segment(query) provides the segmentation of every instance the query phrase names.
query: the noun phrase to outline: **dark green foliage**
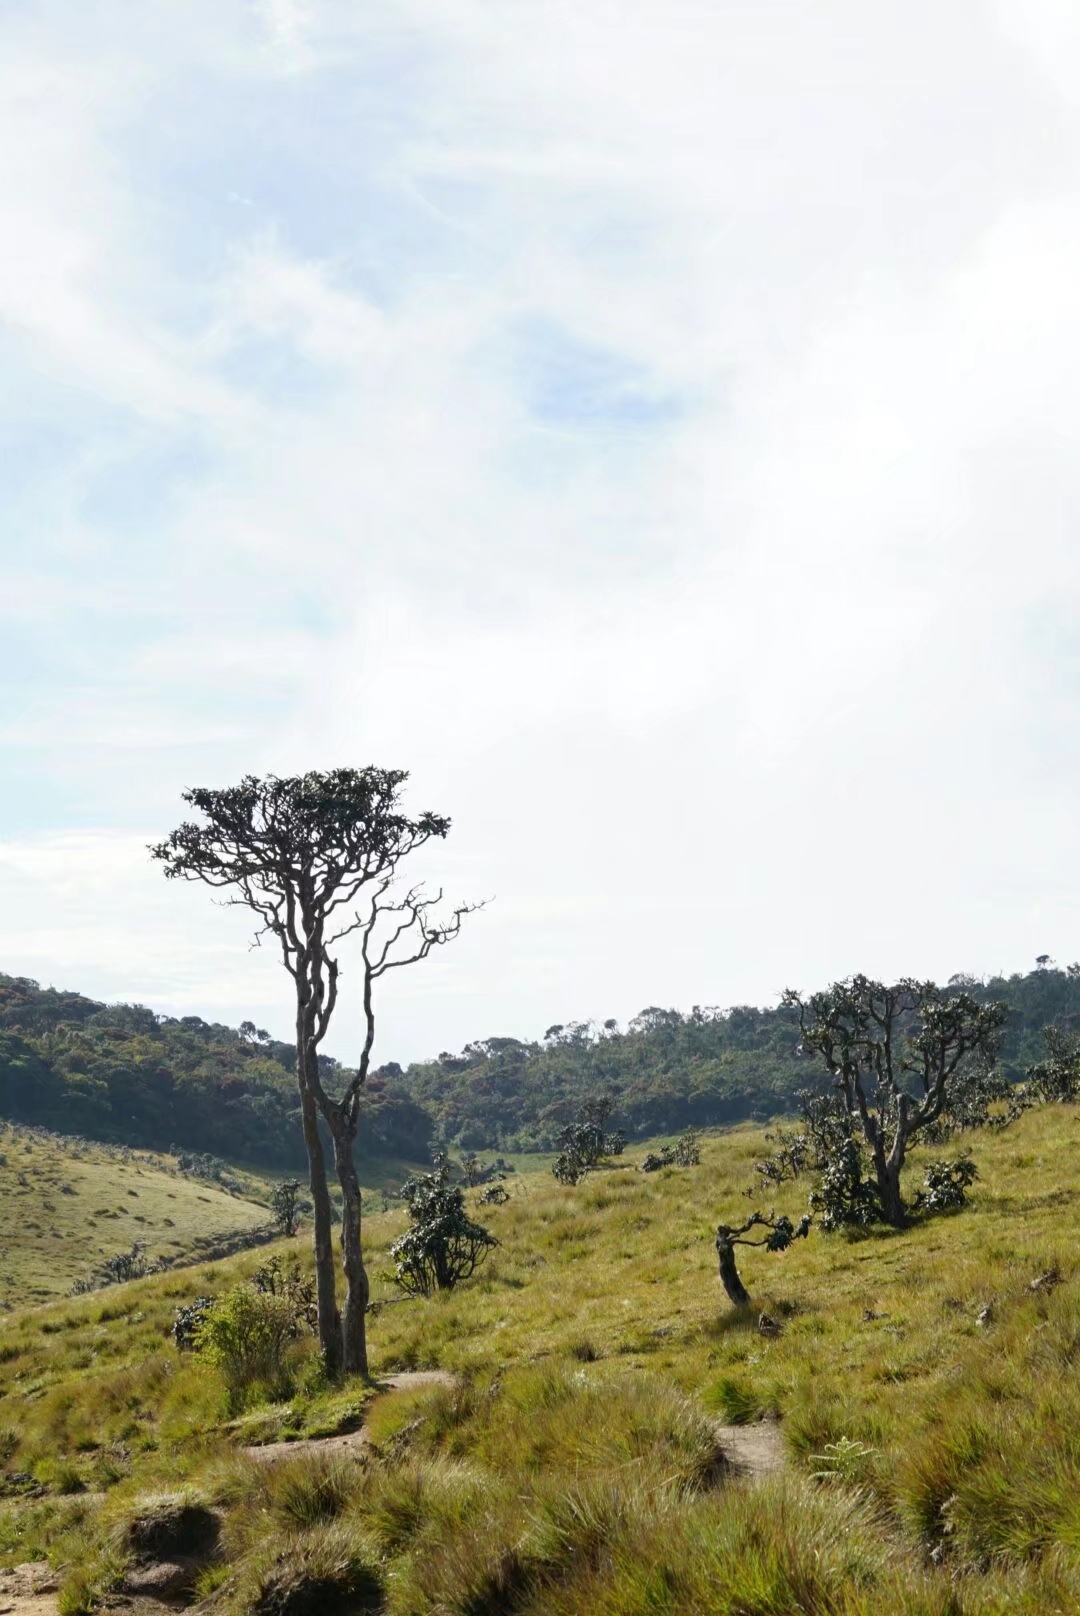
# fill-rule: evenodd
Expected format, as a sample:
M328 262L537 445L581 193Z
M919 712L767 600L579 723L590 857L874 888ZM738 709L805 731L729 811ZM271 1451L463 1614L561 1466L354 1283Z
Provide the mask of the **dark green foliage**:
M401 1078L410 1095L430 1112L442 1139L463 1149L553 1149L558 1131L572 1119L582 1099L602 1088L618 1088L620 1115L631 1137L674 1133L686 1126L708 1127L793 1113L811 1075L811 1063L801 1046L797 1015L782 1003L773 1009L696 1007L688 1013L651 1006L620 1030L615 1022L554 1026L538 1041L493 1036L408 1068ZM1000 1002L1009 1010L1000 1047L999 1076L1014 1086L1042 1056L1042 1029L1051 1022L1080 1030L1080 970L1070 967L985 979L959 975L949 980L948 991L964 993L977 1004Z
M502 1205L510 1198L508 1193L501 1183L495 1182L485 1187L480 1194L479 1201L481 1205Z
M810 1195L810 1205L819 1214L823 1231L834 1231L841 1228L867 1226L879 1220L881 1216L880 1198L876 1184L863 1176L864 1158L859 1141L850 1135L835 1145L823 1166L820 1181Z
M410 1295L428 1296L436 1290L448 1290L471 1275L497 1242L485 1228L468 1218L462 1188L449 1182L449 1169L444 1161L431 1173L418 1175L406 1181L401 1192L410 1216L410 1229L389 1248L395 1264L395 1281Z
M625 1147L625 1136L621 1131L605 1132L605 1126L614 1108L614 1100L609 1096L588 1099L580 1106L575 1120L560 1132L555 1140L560 1151L552 1165L552 1173L559 1182L572 1186L606 1158L622 1154Z
M790 1179L796 1179L809 1168L816 1165L812 1144L807 1132L785 1127L779 1127L765 1137L774 1147L772 1153L756 1163L755 1170L763 1186L777 1186ZM756 1193L758 1187L753 1184L746 1193L751 1196Z
M662 1146L660 1152L649 1152L640 1164L642 1172L651 1172L670 1165L686 1167L694 1166L700 1164L700 1150L697 1130L690 1128L685 1130L673 1146L669 1145Z
M955 1089L993 1070L1008 1012L1003 1002L982 1003L966 991L945 992L932 982L904 978L890 985L858 974L806 998L789 989L782 1001L798 1015L804 1048L820 1057L855 1129L866 1144L876 1183L881 1218L894 1227L902 1226L906 1214L901 1192L901 1176L909 1144L921 1131L937 1126L948 1111ZM852 1178L856 1159L849 1150L838 1164L836 1188L841 1197L846 1183L857 1193L859 1185Z
M794 1013L782 1005L774 1009L696 1007L688 1014L652 1006L621 1030L613 1023L552 1027L542 1040L491 1037L404 1070L392 1061L369 1074L363 1097L365 1150L426 1160L434 1132L461 1150L551 1149L583 1099L603 1088L618 1088L620 1114L630 1135L643 1136L794 1112L810 1072ZM0 976L0 1117L142 1147L201 1152L283 1168L298 1167L305 1161L296 1112L293 1049L245 1023L237 1030L193 1018L158 1017L141 1006L105 1006L81 995L42 988L25 978ZM997 1079L1002 1096L1036 1069L1041 1083L1060 1080L1064 1069L1044 1074L1043 1027L1080 1030L1080 971L1044 968L1004 978L953 977L948 986L981 1004L995 999L1008 1006ZM962 1083L933 1137L972 1125Z
M676 1165L683 1167L692 1167L700 1164L700 1146L698 1129L688 1128L681 1134L674 1147L674 1158Z
M688 1014L654 1007L642 1012L620 1031L614 1022L553 1027L536 1042L497 1036L470 1043L458 1054L444 1052L437 1060L411 1065L401 1080L412 1097L432 1114L442 1139L464 1150L551 1150L584 1101L599 1090L618 1088L620 1116L630 1134L644 1136L768 1116L791 1108L793 1094L806 1082L806 1065L796 1054L798 1029L788 1012L740 1007L727 1011L698 1006Z
M281 1233L288 1237L295 1236L298 1230L300 1213L300 1184L296 1179L276 1184L271 1197L271 1208L274 1219Z
M1045 1029L1046 1057L1028 1070L1025 1098L1036 1103L1073 1103L1080 1095L1080 1038L1057 1027L1050 1026Z
M916 1198L915 1207L929 1213L934 1213L959 1209L966 1204L966 1192L977 1176L977 1169L970 1156L965 1155L953 1160L939 1160L928 1163L925 1170L924 1189Z
M0 975L0 1117L94 1139L181 1153L192 1176L205 1176L230 1187L221 1175L226 1157L274 1167L301 1166L305 1161L296 1094L294 1048L265 1036L206 1022L198 1017L164 1018L141 1006L107 1006L77 994L41 988L35 981ZM428 1155L432 1119L380 1069L370 1074L364 1093L364 1141L366 1150L423 1160Z
M155 1265L146 1257L144 1245L136 1240L129 1251L118 1253L106 1259L86 1278L75 1282L72 1288L72 1295L79 1295L146 1276L154 1270Z

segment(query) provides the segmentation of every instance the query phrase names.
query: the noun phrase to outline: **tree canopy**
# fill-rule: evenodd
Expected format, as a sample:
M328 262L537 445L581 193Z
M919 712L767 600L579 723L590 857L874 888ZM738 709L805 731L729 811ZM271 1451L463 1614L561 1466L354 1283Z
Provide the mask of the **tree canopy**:
M568 1023L535 1040L493 1036L407 1067L386 1057L370 1074L364 1089L363 1149L374 1155L424 1162L436 1140L455 1150L550 1150L583 1101L599 1091L617 1090L617 1122L632 1138L794 1113L799 1092L811 1083L817 1062L799 1054L798 1022L790 1010L741 1006L725 1011L704 1006L684 1013L651 1007L625 1025ZM287 1170L303 1165L292 1044L198 1017L163 1017L140 1005L108 1005L74 991L56 990L25 977L0 975L0 1117L141 1148L180 1147ZM955 976L948 987L1009 1006L998 1067L1003 1079L1015 1084L1048 1058L1042 1028L1080 1031L1080 972L1049 966L1006 977ZM345 1061L337 1070L342 1078L355 1068Z

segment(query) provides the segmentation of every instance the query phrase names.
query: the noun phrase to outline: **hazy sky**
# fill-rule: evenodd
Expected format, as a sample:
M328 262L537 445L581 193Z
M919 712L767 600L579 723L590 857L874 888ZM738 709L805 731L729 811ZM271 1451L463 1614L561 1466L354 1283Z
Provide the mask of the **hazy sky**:
M271 954L248 952L241 917L161 878L144 851L181 817L180 790L262 772L373 762L412 770L412 804L451 814L455 829L427 866L453 896L496 898L441 959L397 978L386 998L379 1056L406 1060L492 1033L539 1034L552 1020L632 1015L645 1004L758 1002L850 972L979 973L1080 956L1080 9L1067 0L223 0L29 0L0 10L0 498L0 768L0 969L160 1009L291 1028L286 979ZM348 975L333 1052L348 1060L358 1023Z

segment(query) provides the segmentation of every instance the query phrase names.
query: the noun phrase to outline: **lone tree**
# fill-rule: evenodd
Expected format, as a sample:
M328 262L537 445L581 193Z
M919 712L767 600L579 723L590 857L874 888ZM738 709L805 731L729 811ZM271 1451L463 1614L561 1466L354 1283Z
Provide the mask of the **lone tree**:
M375 1035L374 984L386 971L416 962L457 935L469 906L460 906L440 921L436 915L441 893L429 898L416 886L398 895L394 884L400 864L430 839L446 837L451 821L430 811L413 818L402 811L400 799L407 772L370 767L284 777L247 777L226 789L195 788L182 796L203 818L184 823L150 853L165 865L166 877L194 880L231 892L230 903L250 908L257 919L256 944L268 935L276 940L295 989L297 1074L303 1132L309 1161L320 1347L328 1370L367 1373L365 1319L370 1290L362 1256L360 1190L353 1157L363 1087L367 1077ZM352 933L360 940L365 1038L355 1074L344 1073L343 1092L331 1095L320 1069L319 1051L337 1004L339 965L333 950ZM337 1308L331 1210L319 1114L329 1130L342 1197L342 1263L347 1287L343 1314Z
M949 1105L951 1094L975 1073L993 1066L1008 1011L1003 1003L980 1004L966 992L949 995L932 982L906 978L890 986L859 975L804 999L792 989L783 994L782 1005L798 1012L804 1048L822 1056L848 1116L865 1140L872 1159L882 1219L896 1228L904 1225L905 1211L899 1180L911 1139L937 1121Z
M804 1215L796 1226L785 1216L768 1215L756 1210L742 1225L736 1227L720 1224L717 1229L715 1242L719 1264L719 1277L730 1300L738 1307L748 1304L751 1298L738 1272L735 1250L736 1245L763 1247L773 1252L780 1252L788 1249L794 1240L808 1235L811 1224L810 1215ZM749 1238L751 1231L760 1228L766 1231L761 1238Z

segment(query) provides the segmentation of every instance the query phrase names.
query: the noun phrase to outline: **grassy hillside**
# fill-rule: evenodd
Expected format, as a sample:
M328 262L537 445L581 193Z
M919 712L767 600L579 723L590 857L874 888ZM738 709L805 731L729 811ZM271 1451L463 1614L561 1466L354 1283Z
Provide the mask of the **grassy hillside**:
M257 1256L162 1276L0 1321L0 1425L12 1496L0 1508L0 1548L12 1560L46 1552L67 1569L62 1608L71 1615L129 1564L151 1519L185 1501L222 1524L218 1560L203 1573L202 1594L224 1614L382 1609L394 1615L697 1616L705 1610L735 1616L996 1616L1080 1609L1080 1397L1075 1370L1080 1334L1080 1108L1057 1107L1027 1114L1013 1129L973 1140L981 1171L969 1209L905 1230L847 1238L816 1233L781 1256L753 1250L741 1265L756 1306L733 1312L716 1283L712 1235L718 1219L738 1219L761 1135L751 1127L707 1140L700 1167L645 1176L626 1165L563 1189L547 1175L520 1175L505 1206L481 1211L502 1244L473 1282L446 1296L382 1307L370 1328L376 1370L441 1367L460 1375L458 1388L380 1399L366 1414L375 1444L355 1460L304 1455L279 1466L256 1465L238 1450L243 1442L330 1430L364 1416L363 1387L326 1388L308 1346L300 1351L289 1396L230 1419L215 1371L174 1351L167 1334L176 1303L235 1283ZM787 1472L767 1482L738 1482L724 1470L713 1420L752 1420L762 1413L780 1418ZM392 1211L365 1223L378 1300L392 1301L386 1251L403 1218ZM807 1186L784 1186L778 1209L801 1212ZM777 1336L758 1332L761 1308L781 1326Z
M0 1306L15 1307L65 1294L103 1260L141 1241L150 1260L173 1260L205 1250L214 1243L267 1223L268 1207L208 1183L181 1176L170 1159L52 1137L10 1124L0 1124L0 1205L4 1208L0 1239Z

